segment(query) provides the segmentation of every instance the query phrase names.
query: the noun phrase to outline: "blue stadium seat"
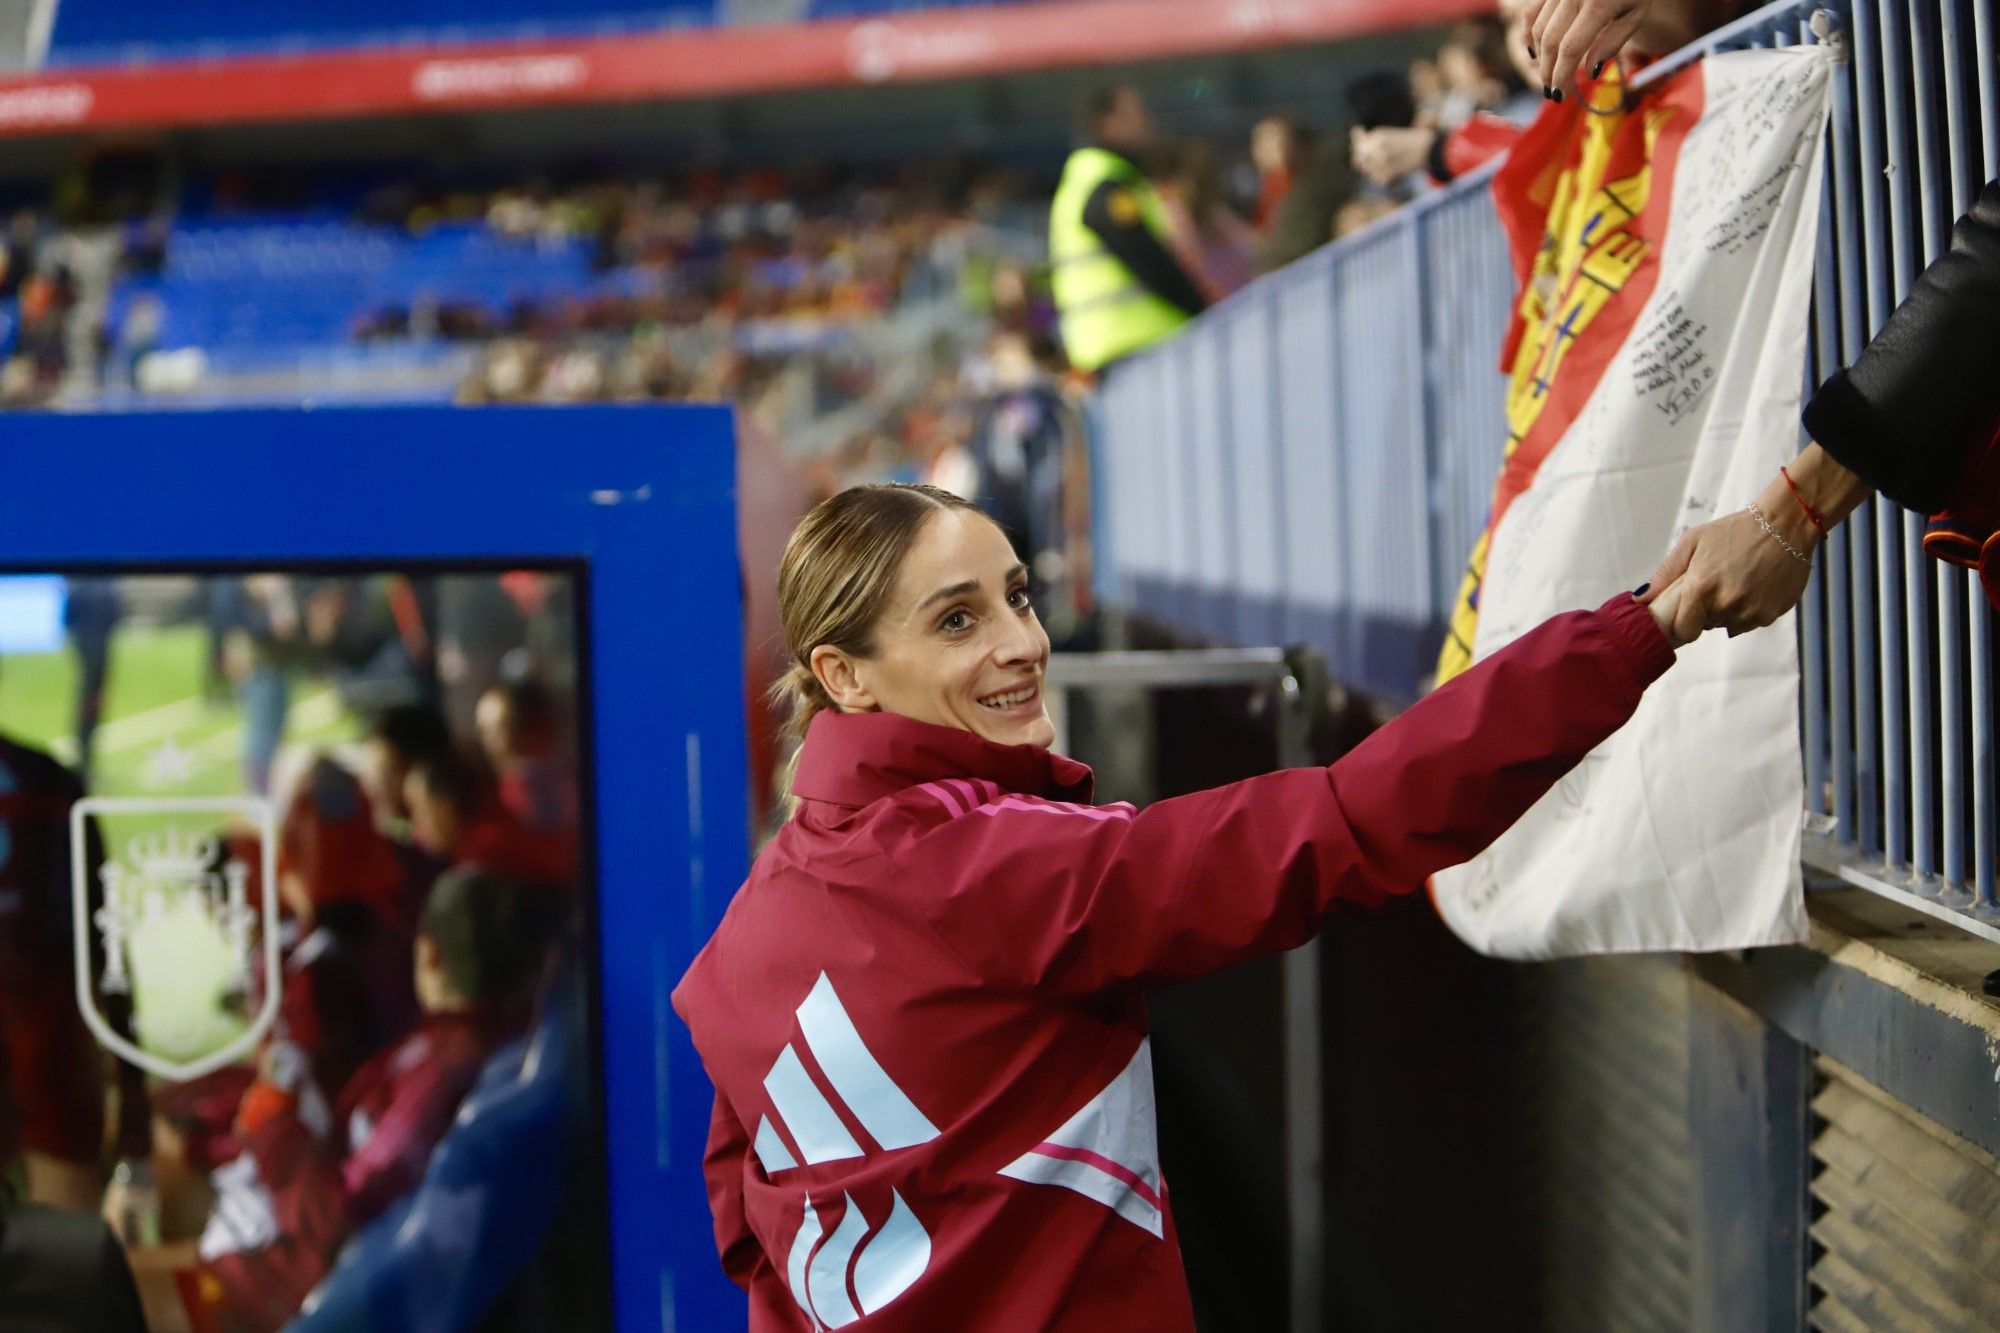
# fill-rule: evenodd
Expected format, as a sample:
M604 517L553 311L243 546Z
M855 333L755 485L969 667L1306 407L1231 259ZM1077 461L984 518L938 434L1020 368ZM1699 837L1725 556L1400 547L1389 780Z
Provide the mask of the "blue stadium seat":
M535 1261L551 1231L573 1173L572 1148L581 1137L585 1113L578 1090L589 1085L581 1067L587 1059L582 980L572 972L555 984L534 1032L492 1056L414 1192L356 1234L288 1329L293 1333L367 1333L392 1328L407 1333L458 1333L477 1324Z
M363 315L424 300L474 303L498 316L520 299L586 295L600 287L589 244L581 240L523 241L503 237L478 220L440 223L413 237L395 228L361 225L315 214L217 214L177 225L170 239L165 273L153 283L164 312L156 346L167 349L199 347L212 353L289 351L316 352L351 348L353 330ZM282 283L287 296L281 303L268 299L273 283Z
M57 9L45 60L55 67L166 59L248 55L385 45L539 38L708 26L727 21L728 9L714 0L418 0L292 0L279 6L264 0L195 0L167 6L152 0L65 0ZM841 18L933 8L998 3L1002 0L809 0L802 13L809 18Z

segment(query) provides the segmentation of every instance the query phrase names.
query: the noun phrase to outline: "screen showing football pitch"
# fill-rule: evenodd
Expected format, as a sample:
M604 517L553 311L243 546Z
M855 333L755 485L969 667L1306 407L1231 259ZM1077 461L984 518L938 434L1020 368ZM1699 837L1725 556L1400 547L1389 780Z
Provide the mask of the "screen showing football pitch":
M341 567L0 573L0 1168L31 1201L103 1211L126 1245L152 1329L199 1333L257 1329L609 1328L609 1279L596 992L581 569Z

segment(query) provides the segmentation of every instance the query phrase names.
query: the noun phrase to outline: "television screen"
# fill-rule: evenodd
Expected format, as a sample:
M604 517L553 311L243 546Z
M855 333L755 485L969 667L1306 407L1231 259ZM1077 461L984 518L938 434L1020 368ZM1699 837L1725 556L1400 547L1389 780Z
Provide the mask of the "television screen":
M338 568L14 573L0 580L0 1043L0 1164L31 1198L106 1211L125 1242L154 1330L304 1328L609 1327L610 1284L596 1031L593 896L579 568Z

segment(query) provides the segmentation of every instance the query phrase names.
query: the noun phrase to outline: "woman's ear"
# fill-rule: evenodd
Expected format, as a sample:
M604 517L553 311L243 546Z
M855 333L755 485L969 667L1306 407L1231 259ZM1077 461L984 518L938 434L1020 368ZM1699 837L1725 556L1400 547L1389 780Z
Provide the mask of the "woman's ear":
M862 681L858 661L845 652L831 645L821 645L813 650L809 660L810 668L830 699L841 712L878 712L880 705Z

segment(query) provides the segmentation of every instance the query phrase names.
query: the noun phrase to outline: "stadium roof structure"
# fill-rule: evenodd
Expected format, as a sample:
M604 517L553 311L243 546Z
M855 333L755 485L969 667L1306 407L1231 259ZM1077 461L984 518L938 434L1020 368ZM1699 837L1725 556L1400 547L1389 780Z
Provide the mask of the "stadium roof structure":
M50 70L0 82L0 137L25 138L104 131L162 129L421 114L448 114L608 102L672 101L804 89L953 80L1065 67L1117 65L1184 56L1334 41L1444 21L1491 9L1479 0L1029 0L1019 4L899 12L891 16L557 39L382 47Z

